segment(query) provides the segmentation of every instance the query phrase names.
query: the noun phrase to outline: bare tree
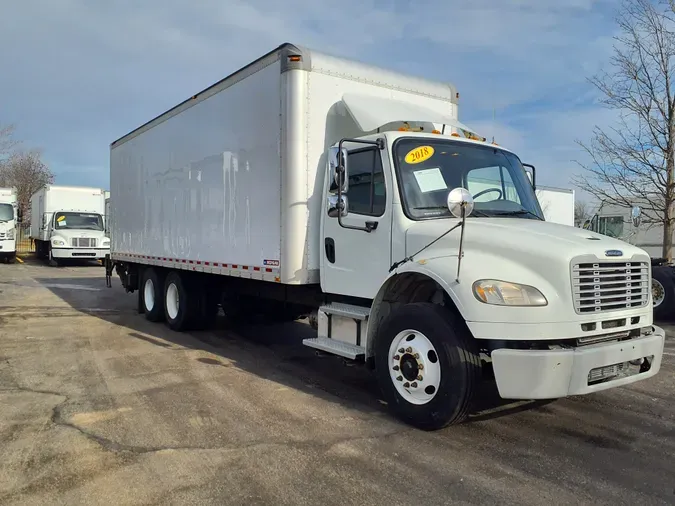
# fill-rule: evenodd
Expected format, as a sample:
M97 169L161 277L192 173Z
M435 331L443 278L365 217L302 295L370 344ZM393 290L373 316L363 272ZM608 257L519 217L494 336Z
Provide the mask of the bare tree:
M574 204L574 223L576 227L583 227L584 223L592 217L592 211L587 201L577 200Z
M8 125L4 126L0 125L0 160L7 158L10 155L14 148L18 146L19 142L13 138L15 128L14 125Z
M574 179L574 183L605 203L628 207L638 203L643 207L645 223L663 225L663 257L672 260L673 230L675 223L675 124L675 1L656 3L649 0L625 0L616 19L621 33L615 37L614 53L610 60L612 72L604 72L589 80L602 94L601 103L618 111L618 124L607 130L596 126L589 142L577 141L590 157L590 164L580 164L586 171Z
M16 188L19 208L22 214L27 218L29 210L30 197L39 189L45 185L53 182L54 176L50 169L42 162L39 151L29 151L27 152L14 152L7 159L0 162L0 186L11 187Z

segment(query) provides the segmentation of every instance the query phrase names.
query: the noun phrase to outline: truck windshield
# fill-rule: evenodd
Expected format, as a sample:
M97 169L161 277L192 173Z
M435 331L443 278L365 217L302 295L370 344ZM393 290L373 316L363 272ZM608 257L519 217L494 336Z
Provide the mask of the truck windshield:
M488 145L482 146L457 141L438 139L401 138L394 144L394 158L405 209L411 219L427 219L451 216L446 204L448 192L456 187L465 187L472 195L475 202L473 217L510 217L543 220L543 214L526 173L518 158L510 153Z
M103 231L103 221L101 215L94 213L64 212L58 212L55 217L55 226L56 230L79 229Z
M12 205L5 203L0 203L0 222L5 222L10 221L14 219L14 210Z

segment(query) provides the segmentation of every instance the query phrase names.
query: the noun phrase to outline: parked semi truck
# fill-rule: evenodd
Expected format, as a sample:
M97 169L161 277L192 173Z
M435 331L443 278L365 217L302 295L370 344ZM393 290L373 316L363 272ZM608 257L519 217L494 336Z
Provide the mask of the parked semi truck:
M0 188L0 260L9 263L15 262L17 248L16 247L18 219L18 215L17 192L15 188Z
M663 228L661 224L645 223L642 219L642 208L650 209L649 202L636 200L636 205L631 207L612 204L605 202L601 203L592 218L586 222L585 227L601 234L621 239L645 250L650 256L652 271L651 285L654 315L657 319L673 319L675 315L675 269L672 264L661 257L663 245Z
M110 241L104 230L105 197L104 190L99 188L46 185L31 196L31 224L30 235L35 244L37 256L48 260L54 265L59 265L65 260L104 259L110 251Z
M115 271L127 292L138 292L138 309L151 322L165 321L176 332L208 327L221 307L228 316L264 315L281 321L307 317L315 324L316 336L302 341L306 346L372 367L390 410L404 421L424 429L436 429L466 418L484 369L491 366L499 393L505 399L547 399L595 392L649 378L659 372L665 333L652 323L649 256L642 250L618 240L576 228L546 222L534 192L534 166L527 172L516 153L490 143L458 120L458 92L454 87L285 44L110 144L112 247L106 266L108 287Z

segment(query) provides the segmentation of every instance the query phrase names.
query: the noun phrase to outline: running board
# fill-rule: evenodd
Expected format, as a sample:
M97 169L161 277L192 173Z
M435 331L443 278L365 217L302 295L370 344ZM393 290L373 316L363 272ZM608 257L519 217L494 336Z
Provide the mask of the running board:
M313 348L347 358L353 360L365 358L365 350L362 346L358 346L325 337L319 337L315 338L302 340L304 345Z
M343 303L335 303L335 302L320 307L318 311L328 314L344 318L349 318L354 320L363 321L367 319L370 312L370 308Z

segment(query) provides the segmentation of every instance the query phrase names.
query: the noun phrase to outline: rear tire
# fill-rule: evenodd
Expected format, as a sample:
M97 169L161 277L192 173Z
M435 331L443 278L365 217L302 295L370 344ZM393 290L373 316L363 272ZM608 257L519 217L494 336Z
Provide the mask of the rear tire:
M393 414L406 423L424 430L435 430L464 421L469 414L475 389L481 380L481 363L477 346L465 325L448 308L430 303L412 303L404 306L387 317L377 334L375 345L376 376L384 398Z
M142 283L139 289L140 306L147 320L153 322L158 322L163 321L165 317L164 308L164 281L156 269L152 268L148 268L143 270Z
M177 331L186 331L193 327L197 318L199 317L199 302L196 291L192 287L191 279L187 276L172 270L168 275L165 281L164 288L164 309L167 323L172 330Z

